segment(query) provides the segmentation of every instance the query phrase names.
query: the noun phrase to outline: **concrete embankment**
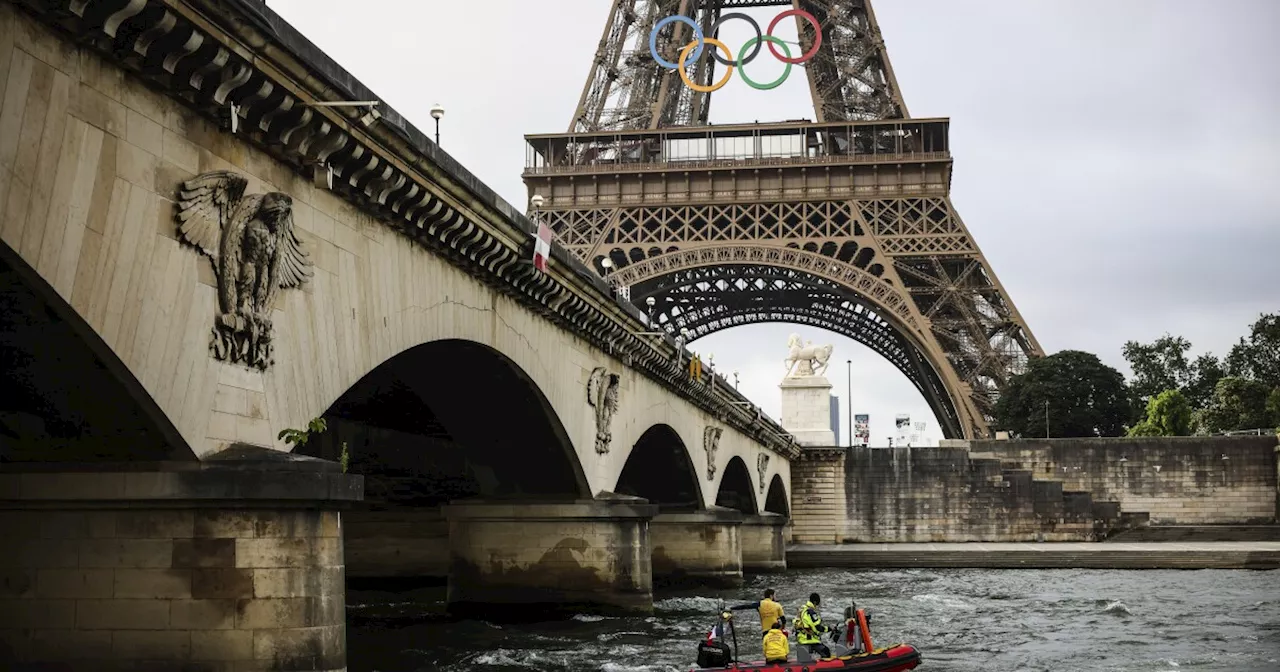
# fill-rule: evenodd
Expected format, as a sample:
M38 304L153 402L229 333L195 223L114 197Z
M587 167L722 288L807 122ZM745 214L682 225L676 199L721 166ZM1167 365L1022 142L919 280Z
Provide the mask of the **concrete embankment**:
M790 568L962 568L1031 569L1280 569L1280 542L1124 543L1082 543L907 543L885 544L795 545L787 548L787 563Z

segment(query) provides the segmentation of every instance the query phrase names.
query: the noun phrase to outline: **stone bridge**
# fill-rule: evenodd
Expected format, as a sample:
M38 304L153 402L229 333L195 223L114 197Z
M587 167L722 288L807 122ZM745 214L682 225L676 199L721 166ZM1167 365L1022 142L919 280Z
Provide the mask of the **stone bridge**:
M5 363L0 419L0 531L18 550L0 569L0 660L44 663L77 660L97 670L179 660L208 669L345 670L344 565L352 576L448 576L450 605L457 611L503 602L535 608L650 609L652 581L689 578L740 582L743 570L780 568L795 441L712 371L690 376L684 345L648 331L646 318L556 245L544 272L532 264L535 226L389 108L313 104L378 98L258 1L238 0L6 0L0 3L0 347ZM315 417L326 421L292 453L281 432L306 428Z

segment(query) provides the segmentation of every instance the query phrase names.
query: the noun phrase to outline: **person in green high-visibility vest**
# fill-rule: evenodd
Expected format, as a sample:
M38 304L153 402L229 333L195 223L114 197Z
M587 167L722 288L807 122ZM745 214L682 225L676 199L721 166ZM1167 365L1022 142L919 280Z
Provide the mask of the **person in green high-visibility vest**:
M821 658L827 658L831 656L829 648L821 642L821 635L836 632L824 623L818 611L820 603L820 597L818 593L812 593L808 601L801 610L799 615L795 620L797 644L805 647L812 655Z

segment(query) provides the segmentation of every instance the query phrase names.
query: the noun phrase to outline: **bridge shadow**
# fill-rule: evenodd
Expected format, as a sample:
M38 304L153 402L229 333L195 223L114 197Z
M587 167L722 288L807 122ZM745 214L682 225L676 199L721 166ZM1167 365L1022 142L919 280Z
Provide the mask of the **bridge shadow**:
M295 452L340 462L346 454L349 471L365 477L365 501L344 516L348 582L354 587L397 587L444 583L449 567L448 523L441 514L442 505L471 498L553 501L569 501L590 498L586 478L565 429L541 390L514 362L490 347L475 342L451 339L426 343L403 352L368 373L332 404L325 414L327 429Z
M659 505L662 511L690 511L704 508L696 470L685 444L674 429L664 424L657 424L645 431L632 448L615 487L616 493L641 497Z
M27 462L92 463L126 461L192 460L196 457L167 416L111 348L47 282L8 245L0 241L0 462Z

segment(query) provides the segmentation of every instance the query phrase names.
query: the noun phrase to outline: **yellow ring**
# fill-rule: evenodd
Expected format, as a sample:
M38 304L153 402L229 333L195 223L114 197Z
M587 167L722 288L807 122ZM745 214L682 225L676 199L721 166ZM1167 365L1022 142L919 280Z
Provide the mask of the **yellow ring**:
M711 86L704 86L693 83L688 75L685 64L690 54L698 45L698 41L694 40L682 49L678 62L678 71L682 80L686 86L697 92L710 93L724 87L730 80L734 71L734 66L728 66L724 77L717 83ZM725 52L728 57L732 58L733 54L725 44L716 39L707 37L703 41Z

